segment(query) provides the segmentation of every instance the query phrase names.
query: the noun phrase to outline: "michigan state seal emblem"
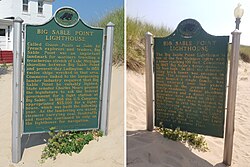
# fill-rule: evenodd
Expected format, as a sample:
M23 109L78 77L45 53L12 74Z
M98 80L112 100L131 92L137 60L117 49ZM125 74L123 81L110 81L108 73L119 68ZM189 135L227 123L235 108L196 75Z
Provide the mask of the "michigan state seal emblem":
M77 24L79 20L79 16L77 12L73 9L68 7L66 7L58 9L56 13L55 14L55 20L57 23L58 24L63 27L72 27Z

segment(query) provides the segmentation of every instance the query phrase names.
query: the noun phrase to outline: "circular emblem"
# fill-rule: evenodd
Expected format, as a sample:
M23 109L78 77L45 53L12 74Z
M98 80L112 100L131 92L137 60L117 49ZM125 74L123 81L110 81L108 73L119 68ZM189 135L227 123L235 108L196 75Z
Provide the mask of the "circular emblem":
M186 38L190 38L196 34L198 33L201 28L200 23L193 19L187 19L183 21L178 25L178 27L179 31L182 36Z
M55 16L55 20L60 26L65 27L71 27L77 24L79 20L79 16L77 12L74 9L70 8L66 7L68 8L61 8L56 11Z

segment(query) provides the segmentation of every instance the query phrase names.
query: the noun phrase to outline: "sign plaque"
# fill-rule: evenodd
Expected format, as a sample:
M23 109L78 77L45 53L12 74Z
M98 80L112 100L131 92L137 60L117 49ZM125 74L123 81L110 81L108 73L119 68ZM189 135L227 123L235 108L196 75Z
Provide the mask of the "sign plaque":
M61 8L56 13L54 17L48 22L42 25L26 25L26 41L24 73L24 112L23 116L24 122L24 133L44 132L49 131L49 127L54 127L59 130L78 130L99 129L100 109L101 85L103 57L103 36L104 30L101 28L93 28L88 26L80 20L78 14L73 8Z
M213 36L205 32L197 21L192 19L186 19L180 23L175 31L170 36L162 38L154 38L154 47L155 93L155 123L157 127L163 122L164 127L174 129L178 127L182 130L219 137L223 137L224 129L225 97L226 91L227 69L227 53L229 36Z

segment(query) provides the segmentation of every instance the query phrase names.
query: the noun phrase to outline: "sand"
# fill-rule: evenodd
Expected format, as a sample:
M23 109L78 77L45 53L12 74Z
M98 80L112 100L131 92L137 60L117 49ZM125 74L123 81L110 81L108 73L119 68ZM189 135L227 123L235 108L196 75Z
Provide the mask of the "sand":
M17 164L11 164L11 120L12 104L11 100L12 78L12 69L8 72L0 71L0 122L1 126L0 131L0 138L1 136L0 146L1 150L0 155L0 167L70 167L84 167L82 166L91 167L124 167L124 103L124 94L123 90L124 82L123 83L124 72L123 67L118 67L120 68L113 67L111 86L110 112L109 115L109 129L108 136L105 136L99 139L99 141L92 141L87 145L84 148L79 154L73 154L72 156L66 155L59 155L55 161L51 160L47 160L43 165L39 163L41 152L45 145L43 139L48 136L44 134L31 135L28 141L24 140L23 142L26 148L25 148L23 153L22 160ZM27 140L27 135L23 138Z
M223 159L224 139L206 136L205 137L210 150L205 153L190 149L181 143L165 139L159 133L146 131L146 125L145 80L145 75L141 75L127 70L127 111L126 115L127 123L127 166L130 167L214 167L223 167L222 161ZM237 93L235 116L235 124L234 143L232 163L231 167L250 167L250 92L250 65L240 61L239 67Z

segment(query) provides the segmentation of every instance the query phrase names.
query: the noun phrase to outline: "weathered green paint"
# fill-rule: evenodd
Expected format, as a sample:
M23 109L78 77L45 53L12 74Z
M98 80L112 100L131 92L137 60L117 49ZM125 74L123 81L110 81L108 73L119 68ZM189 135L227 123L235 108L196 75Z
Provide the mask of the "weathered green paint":
M103 53L103 34L104 30L100 28L92 28L86 25L80 20L72 27L63 27L57 24L54 18L43 25L26 25L26 39L24 83L24 112L23 116L24 122L24 133L39 132L48 132L50 127L55 127L59 130L75 130L98 129L99 127L101 80Z
M181 22L176 29L170 36L162 38L154 38L154 55L155 87L155 123L158 127L162 122L165 127L174 129L178 127L182 130L219 137L223 137L224 127L225 96L226 90L227 68L227 53L229 36L214 36L207 34L196 20L188 19Z

